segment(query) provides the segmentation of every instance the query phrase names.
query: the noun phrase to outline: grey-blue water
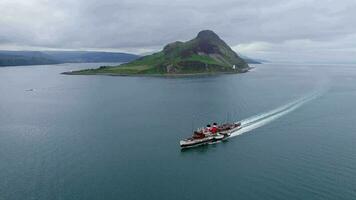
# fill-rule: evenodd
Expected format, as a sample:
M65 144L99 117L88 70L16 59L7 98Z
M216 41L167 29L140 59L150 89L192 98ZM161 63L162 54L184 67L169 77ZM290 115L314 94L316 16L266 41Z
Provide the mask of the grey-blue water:
M0 68L0 200L52 200L61 199L65 200L118 199L122 200L143 199L190 199L194 200L227 199L356 199L356 65L306 65L272 64L257 65L255 70L244 74L201 77L170 78L90 76L62 76L60 72L81 68L94 67L101 64L63 64L61 65L14 67ZM255 120L248 131L225 142L181 152L178 144L179 140L190 135L193 126L198 127L214 121L243 120L249 119ZM299 102L295 107L283 106L295 101ZM270 111L270 115L262 116Z

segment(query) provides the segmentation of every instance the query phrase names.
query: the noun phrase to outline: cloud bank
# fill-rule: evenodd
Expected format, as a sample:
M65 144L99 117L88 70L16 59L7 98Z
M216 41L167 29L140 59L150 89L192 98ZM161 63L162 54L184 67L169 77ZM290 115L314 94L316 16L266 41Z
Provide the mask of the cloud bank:
M298 61L303 60L307 61L350 62L356 62L356 28L353 24L356 20L356 2L352 0L335 1L331 0L227 0L214 1L198 0L183 0L177 1L155 0L150 1L140 0L48 0L0 0L0 49L60 49L125 51L139 53L158 50L167 43L178 40L187 40L193 38L199 30L208 29L213 30L238 52L253 57L281 61Z

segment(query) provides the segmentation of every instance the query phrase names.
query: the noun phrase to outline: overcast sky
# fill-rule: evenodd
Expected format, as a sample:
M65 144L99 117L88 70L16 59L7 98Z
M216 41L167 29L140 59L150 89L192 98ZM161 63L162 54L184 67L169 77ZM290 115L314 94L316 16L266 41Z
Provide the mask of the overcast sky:
M204 29L212 29L236 51L250 57L266 59L275 61L356 62L356 0L221 0L217 1L199 0L182 0L178 1L156 0L0 0L0 49L33 50L51 49L84 50L123 51L137 53L142 53L160 50L167 43L178 40L186 41L196 36L197 32Z

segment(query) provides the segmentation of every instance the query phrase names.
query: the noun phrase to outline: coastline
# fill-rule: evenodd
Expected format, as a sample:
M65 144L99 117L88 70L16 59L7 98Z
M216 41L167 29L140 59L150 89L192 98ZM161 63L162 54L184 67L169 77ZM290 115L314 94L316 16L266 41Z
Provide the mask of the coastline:
M76 71L63 72L60 74L67 75L93 75L112 76L117 76L136 77L183 77L202 76L211 76L218 75L237 74L245 73L255 68L256 67L249 67L249 68L242 71L230 72L209 72L199 73L171 74L128 74L108 73L83 73Z

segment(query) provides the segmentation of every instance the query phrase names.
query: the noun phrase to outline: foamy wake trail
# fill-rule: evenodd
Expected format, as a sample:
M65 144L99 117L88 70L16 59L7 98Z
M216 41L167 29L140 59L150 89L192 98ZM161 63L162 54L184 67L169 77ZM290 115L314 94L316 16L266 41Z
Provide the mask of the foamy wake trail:
M300 107L306 103L316 98L321 95L321 92L318 92L299 99L270 111L257 115L248 118L241 121L241 126L242 128L232 134L231 137L234 137L250 131L270 123L275 120L291 112Z

